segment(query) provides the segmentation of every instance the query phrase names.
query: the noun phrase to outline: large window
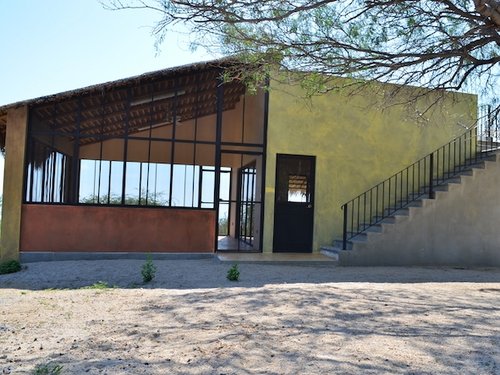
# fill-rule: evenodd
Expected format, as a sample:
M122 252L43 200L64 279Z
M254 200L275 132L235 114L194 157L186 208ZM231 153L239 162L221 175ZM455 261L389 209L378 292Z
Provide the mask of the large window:
M220 70L208 70L194 74L160 79L131 87L116 87L50 104L40 104L30 108L29 137L26 164L25 201L29 203L45 203L127 205L205 208L215 209L217 109L217 87ZM232 94L221 104L225 109L234 107L244 92L242 84L229 86Z

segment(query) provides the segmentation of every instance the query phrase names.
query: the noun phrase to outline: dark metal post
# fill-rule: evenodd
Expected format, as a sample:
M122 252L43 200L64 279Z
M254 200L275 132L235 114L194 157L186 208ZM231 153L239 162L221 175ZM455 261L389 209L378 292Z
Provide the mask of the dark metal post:
M434 160L434 155L432 152L430 155L429 175L429 197L430 199L434 199L433 182L433 178Z
M224 80L219 76L216 81L217 86L216 89L216 137L215 164L214 195L213 199L216 219L215 238L214 251L217 251L219 227L218 225L219 217L220 189L221 154L222 127L224 95Z
M343 242L342 249L345 250L346 250L347 246L347 221L348 217L347 206L346 204L342 206L343 214Z

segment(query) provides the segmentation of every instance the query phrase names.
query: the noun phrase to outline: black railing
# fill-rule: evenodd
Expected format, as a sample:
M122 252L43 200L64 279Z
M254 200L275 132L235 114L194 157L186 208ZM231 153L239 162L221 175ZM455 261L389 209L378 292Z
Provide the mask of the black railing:
M422 197L434 198L435 187L443 184L449 179L459 175L463 171L478 163L500 147L500 125L497 116L483 116L476 126L468 130L460 136L404 169L385 180L341 206L343 213L343 229L342 248L346 250L348 241L378 223Z

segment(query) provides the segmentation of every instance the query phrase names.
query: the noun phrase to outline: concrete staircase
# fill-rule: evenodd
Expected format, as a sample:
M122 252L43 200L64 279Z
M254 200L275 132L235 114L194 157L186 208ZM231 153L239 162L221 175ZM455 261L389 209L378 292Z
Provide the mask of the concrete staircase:
M423 195L376 224L371 226L348 241L346 250L342 250L342 239L336 239L332 245L321 247L321 253L336 259L339 265L372 266L382 265L407 266L445 265L450 266L500 266L500 153L497 151L476 164L472 165L435 187L435 194L433 199Z

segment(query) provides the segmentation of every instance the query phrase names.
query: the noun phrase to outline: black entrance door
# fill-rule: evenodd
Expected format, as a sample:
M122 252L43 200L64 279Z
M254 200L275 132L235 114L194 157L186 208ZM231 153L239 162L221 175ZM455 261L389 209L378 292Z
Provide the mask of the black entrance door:
M314 198L315 160L314 156L283 155L277 154L277 161L275 195L274 226L274 233L273 248L275 252L312 252L313 226Z

